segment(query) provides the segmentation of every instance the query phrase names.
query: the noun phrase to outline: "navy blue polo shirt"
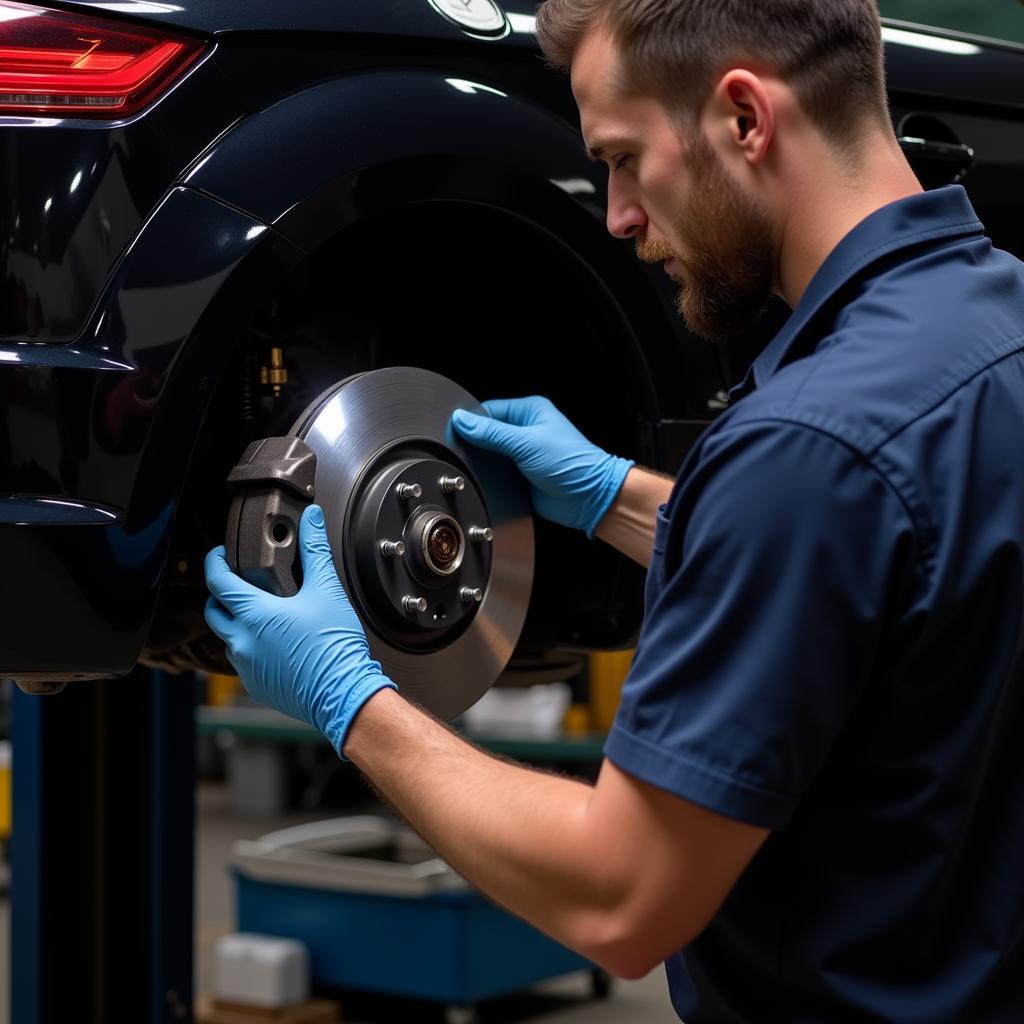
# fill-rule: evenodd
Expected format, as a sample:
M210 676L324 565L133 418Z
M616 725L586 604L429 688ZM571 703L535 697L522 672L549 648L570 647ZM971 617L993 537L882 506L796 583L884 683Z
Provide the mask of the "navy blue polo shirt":
M642 635L605 754L634 776L724 815L773 830L705 933L666 964L674 1007L687 1024L747 1022L1024 1022L1024 263L992 246L960 186L902 199L874 213L848 234L822 265L782 333L772 341L688 458L658 522Z

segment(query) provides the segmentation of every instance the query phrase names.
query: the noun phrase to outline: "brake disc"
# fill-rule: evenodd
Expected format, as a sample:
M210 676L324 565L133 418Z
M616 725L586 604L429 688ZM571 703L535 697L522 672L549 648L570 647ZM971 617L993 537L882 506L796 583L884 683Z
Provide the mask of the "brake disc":
M530 501L526 484L510 461L463 443L451 430L450 417L457 408L485 414L474 396L443 376L417 368L391 367L350 377L322 393L296 421L287 438L268 438L251 445L228 480L236 490L229 517L226 546L230 565L253 584L283 595L296 593L302 576L297 554L297 523L302 510L312 499L322 506L336 569L366 632L371 652L402 692L442 718L455 717L480 698L507 665L525 620L533 578L534 545Z

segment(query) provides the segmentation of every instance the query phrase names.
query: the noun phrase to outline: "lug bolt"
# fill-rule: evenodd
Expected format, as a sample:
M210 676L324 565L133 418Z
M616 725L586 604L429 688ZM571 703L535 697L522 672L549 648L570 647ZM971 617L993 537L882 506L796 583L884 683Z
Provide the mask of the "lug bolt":
M460 589L460 596L463 602L469 604L482 602L483 592L480 588L474 588L465 586Z
M474 526L469 528L469 536L471 541L479 543L482 542L489 542L493 541L493 530L489 527L483 528Z
M428 604L425 598L421 597L405 596L402 600L403 609L408 613L421 613L427 610Z
M380 544L381 553L386 557L402 557L405 553L405 544L401 541L382 540Z
M422 487L418 484L411 484L399 483L396 489L400 499L419 499L422 495Z
M461 476L449 477L445 476L440 479L440 486L443 493L451 493L464 490L465 486L465 479Z

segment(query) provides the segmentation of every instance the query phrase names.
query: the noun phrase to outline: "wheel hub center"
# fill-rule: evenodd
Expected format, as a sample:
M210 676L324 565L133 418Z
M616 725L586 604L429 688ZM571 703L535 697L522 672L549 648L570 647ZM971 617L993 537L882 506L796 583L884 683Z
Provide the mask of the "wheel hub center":
M422 551L428 568L439 575L447 576L458 570L462 562L464 550L464 534L458 523L448 516L440 515L429 519L422 531Z

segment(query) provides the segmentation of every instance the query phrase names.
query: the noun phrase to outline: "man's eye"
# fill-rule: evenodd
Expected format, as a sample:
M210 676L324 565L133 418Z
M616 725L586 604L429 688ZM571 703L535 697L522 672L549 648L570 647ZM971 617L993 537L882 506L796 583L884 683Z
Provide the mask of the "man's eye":
M614 160L614 169L617 170L622 168L630 158L629 154L619 157Z

